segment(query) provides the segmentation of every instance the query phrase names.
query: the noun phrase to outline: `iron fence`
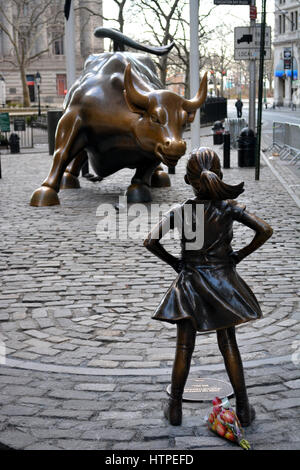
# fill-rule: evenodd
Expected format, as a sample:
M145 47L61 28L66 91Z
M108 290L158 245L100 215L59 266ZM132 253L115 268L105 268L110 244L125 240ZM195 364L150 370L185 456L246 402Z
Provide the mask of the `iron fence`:
M9 113L9 123L10 131L6 131L2 133L8 141L12 134L17 134L19 138L19 144L20 148L33 148L35 144L48 143L47 130L47 115L38 116L29 114L25 115L14 113Z
M218 120L224 120L227 116L227 98L218 97L208 97L204 104L201 108L200 113L201 125L206 124L212 124Z

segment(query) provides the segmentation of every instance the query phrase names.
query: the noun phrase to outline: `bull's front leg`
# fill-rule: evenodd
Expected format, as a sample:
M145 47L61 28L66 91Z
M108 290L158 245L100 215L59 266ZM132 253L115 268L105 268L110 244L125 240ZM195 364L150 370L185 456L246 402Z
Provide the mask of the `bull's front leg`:
M157 188L166 187L170 187L171 185L170 177L169 177L168 173L166 173L161 165L158 165L152 175L151 182L151 186Z
M154 171L158 165L158 160L146 159L145 160L142 166L137 167L135 174L131 181L131 185L127 189L125 196L127 196L127 202L129 203L152 202L151 187L151 181L152 175Z
M76 156L83 150L84 144L81 138L78 137L81 126L81 120L75 113L69 112L64 114L59 122L56 134L55 149L52 166L48 176L41 187L34 191L31 198L30 205L39 207L44 206L58 205L59 203L58 193L60 188L61 179L66 168Z

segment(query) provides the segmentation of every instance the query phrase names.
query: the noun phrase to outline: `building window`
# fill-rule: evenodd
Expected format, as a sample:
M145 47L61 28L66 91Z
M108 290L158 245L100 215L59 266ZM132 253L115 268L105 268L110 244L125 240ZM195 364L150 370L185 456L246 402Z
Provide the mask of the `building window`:
M52 53L55 55L64 55L64 38L62 37L55 39L52 44Z
M285 15L282 15L282 33L285 33L286 28L285 27L286 23L286 19Z
M60 96L65 96L66 91L67 87L66 74L57 74L56 77L56 81L57 95Z
M279 15L279 34L283 33L282 32L282 15Z
M294 14L294 30L298 30L298 11L295 11Z

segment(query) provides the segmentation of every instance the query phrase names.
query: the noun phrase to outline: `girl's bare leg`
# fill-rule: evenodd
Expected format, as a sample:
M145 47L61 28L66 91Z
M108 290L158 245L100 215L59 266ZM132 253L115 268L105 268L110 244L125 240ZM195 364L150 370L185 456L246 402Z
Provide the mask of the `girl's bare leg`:
M235 394L237 415L243 427L249 426L255 417L255 413L254 408L249 405L248 397L245 382L242 362L235 336L235 327L217 330L218 345L224 359L226 369Z
M171 388L171 396L168 404L164 411L165 416L172 425L180 425L182 421L182 397L185 385L189 372L193 352L195 344L196 331L191 321L189 320L182 320L177 325L177 339L175 359L173 365Z

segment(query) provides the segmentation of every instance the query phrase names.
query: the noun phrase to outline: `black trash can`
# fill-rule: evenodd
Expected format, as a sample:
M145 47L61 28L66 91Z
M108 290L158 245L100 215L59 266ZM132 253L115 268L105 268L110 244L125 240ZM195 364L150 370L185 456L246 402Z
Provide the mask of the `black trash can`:
M255 167L255 157L256 139L255 134L253 130L247 127L242 129L240 135L238 139L238 167Z
M49 151L49 155L53 155L55 147L55 134L57 125L63 113L62 111L57 111L53 110L55 111L48 111L47 113L48 127L48 139Z
M224 127L221 121L216 121L213 126L212 128L213 134L213 143L214 145L221 144L223 143L223 141Z
M11 154L20 153L20 137L15 133L10 134L9 143Z

